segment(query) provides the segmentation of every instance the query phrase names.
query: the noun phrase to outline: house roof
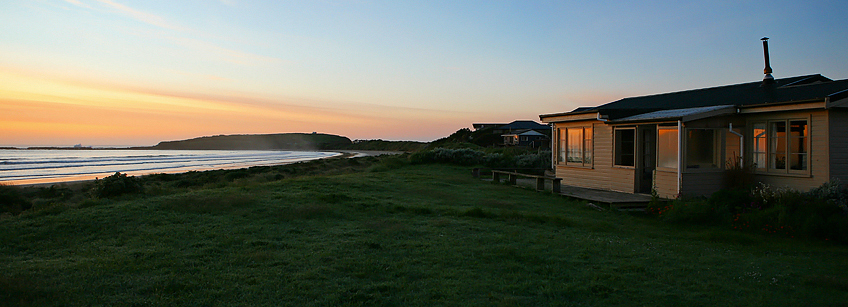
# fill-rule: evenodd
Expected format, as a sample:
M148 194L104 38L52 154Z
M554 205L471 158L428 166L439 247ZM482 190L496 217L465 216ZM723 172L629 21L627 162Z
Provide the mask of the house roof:
M502 130L511 130L532 129L550 129L547 125L536 123L538 122L527 120L518 120L502 126L496 128Z
M718 115L735 113L736 109L735 106L729 105L722 105L718 106L714 106L690 108L666 110L657 111L639 114L615 120L609 122L613 123L654 121L677 120L688 121L715 116Z
M769 85L764 85L762 81L700 89L644 96L625 98L595 107L582 107L570 112L554 114L543 115L539 118L586 113L599 113L611 120L619 120L641 114L663 110L686 109L728 105L739 107L746 106L789 103L816 100L822 100L826 98L837 99L848 97L848 79L835 81L818 74L804 76L776 79L774 83Z
M543 134L531 129L523 129L525 130L521 130L515 131L511 133L500 135L503 136L547 136Z

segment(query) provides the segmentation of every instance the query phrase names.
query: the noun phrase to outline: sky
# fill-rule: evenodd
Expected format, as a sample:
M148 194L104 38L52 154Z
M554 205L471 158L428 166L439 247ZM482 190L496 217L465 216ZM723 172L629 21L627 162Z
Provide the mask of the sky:
M776 78L818 73L835 80L848 79L848 28L845 23L848 1L415 1L321 0L299 1L269 0L0 0L0 133L0 146L141 146L208 135L320 132L362 139L433 141L474 123L506 123L520 119L538 120L540 114L566 112L580 106L593 106L629 97L755 81L763 79L762 37L769 37L770 62Z

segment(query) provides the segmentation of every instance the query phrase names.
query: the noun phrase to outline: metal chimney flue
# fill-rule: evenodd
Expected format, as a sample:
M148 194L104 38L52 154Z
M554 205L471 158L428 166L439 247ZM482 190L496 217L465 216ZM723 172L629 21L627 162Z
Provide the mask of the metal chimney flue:
M764 84L769 84L774 83L774 78L771 73L772 73L772 69L770 66L769 54L768 47L768 37L763 37L762 39L763 45L765 65L764 72L765 75L763 81Z

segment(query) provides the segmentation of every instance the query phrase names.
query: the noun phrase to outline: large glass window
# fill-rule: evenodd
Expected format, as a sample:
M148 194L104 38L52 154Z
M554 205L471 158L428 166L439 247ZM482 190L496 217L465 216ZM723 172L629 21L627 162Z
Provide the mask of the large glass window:
M664 168L671 168L676 169L678 166L678 129L675 127L659 127L657 130L658 134L657 143L658 141L657 162L657 167Z
M766 123L754 123L753 125L752 138L753 136L752 156L754 167L758 169L765 169L767 165L766 161L767 149L767 142Z
M807 171L809 167L809 129L808 120L779 120L753 124L752 157L757 169L775 172Z
M571 162L582 163L583 161L583 133L584 132L582 127L578 128L567 128L567 142L568 146L567 151L567 162Z
M635 166L635 128L623 128L621 129L616 129L614 132L615 147L614 148L614 164L621 166Z
M557 163L565 163L566 159L567 145L567 134L565 128L557 128L558 140L558 156Z
M781 121L779 122L774 122L770 123L770 136L769 159L770 169L782 170L786 170L786 152L787 146L786 142L787 138L786 131L786 121Z
M559 158L558 162L570 165L587 166L591 166L593 158L592 144L593 136L592 127L571 127L559 129Z
M593 162L593 129L590 125L590 127L585 127L583 137L584 137L583 148L583 161L584 165L591 165Z
M717 143L718 139L716 136L717 132L713 129L687 129L686 142L686 168L694 169L701 168L719 168L720 155L718 151L719 147Z

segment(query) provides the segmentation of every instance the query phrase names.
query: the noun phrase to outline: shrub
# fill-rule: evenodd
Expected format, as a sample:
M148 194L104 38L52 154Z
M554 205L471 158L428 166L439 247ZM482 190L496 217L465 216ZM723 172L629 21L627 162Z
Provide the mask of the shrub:
M834 180L808 192L800 192L792 189L775 187L765 184L760 184L749 191L742 189L716 191L708 200L698 199L678 200L668 203L653 201L646 207L646 212L657 216L666 222L697 224L718 224L729 225L734 229L794 236L816 237L848 244L848 189Z
M846 190L835 180L827 183L806 193L786 188L776 188L762 183L752 191L752 202L750 206L738 212L734 218L734 228L796 236L816 237L848 243L848 216L845 209Z
M655 214L665 221L674 223L707 225L708 224L717 224L729 219L730 215L726 210L724 206L718 206L711 202L704 199L692 199L688 200L676 200L663 205L658 203L647 212Z
M16 215L32 207L31 203L23 194L18 187L0 184L0 213L5 213L7 212Z
M137 178L133 176L128 176L117 171L115 174L96 181L92 192L95 197L104 198L114 197L126 194L134 194L143 192L143 186Z
M415 164L430 163L448 163L462 165L482 165L493 168L525 168L548 169L551 167L551 151L543 151L531 153L526 153L526 149L520 149L523 153L515 154L518 149L501 149L500 152L489 152L468 148L440 148L430 150L417 152L410 157L410 161Z

